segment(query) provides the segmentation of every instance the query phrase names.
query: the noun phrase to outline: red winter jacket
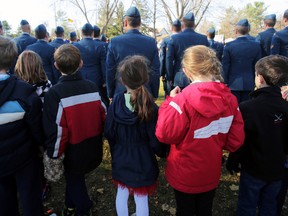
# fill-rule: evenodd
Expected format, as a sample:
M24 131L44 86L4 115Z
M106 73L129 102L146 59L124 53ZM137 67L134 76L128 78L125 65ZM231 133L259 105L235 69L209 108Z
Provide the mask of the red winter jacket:
M202 82L198 83L194 83L185 88L181 93L173 98L168 98L161 106L159 110L159 115L156 128L156 135L159 141L172 145L167 161L166 170L166 176L168 183L175 189L187 193L202 193L216 188L219 182L221 171L222 149L233 152L239 148L244 142L244 124L238 105L236 97L230 93L230 89L223 84L218 82Z

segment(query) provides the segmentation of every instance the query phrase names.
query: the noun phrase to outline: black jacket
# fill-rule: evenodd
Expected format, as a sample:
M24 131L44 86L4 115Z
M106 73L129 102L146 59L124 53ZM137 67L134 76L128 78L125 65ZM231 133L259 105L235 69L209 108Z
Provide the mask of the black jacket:
M12 75L7 79L0 81L0 177L6 176L11 174L22 168L34 158L36 157L38 148L43 142L43 131L41 123L42 107L42 102L35 92L34 88L29 84L16 78L16 77Z
M239 106L243 117L245 128L245 143L239 151L241 160L242 169L254 177L267 181L280 180L284 170L285 156L285 151L287 154L288 140L288 103L282 99L280 88L276 87L266 87L257 90L251 93L252 100L242 102Z

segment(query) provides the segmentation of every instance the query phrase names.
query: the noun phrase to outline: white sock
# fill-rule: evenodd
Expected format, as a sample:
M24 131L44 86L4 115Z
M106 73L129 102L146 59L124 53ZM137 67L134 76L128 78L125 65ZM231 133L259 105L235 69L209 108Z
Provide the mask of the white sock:
M128 206L129 190L126 188L121 188L121 186L118 186L116 198L116 207L117 215L120 216L128 216Z
M149 212L148 199L148 195L142 196L144 195L139 196L139 195L134 194L134 198L136 205L136 216L149 216Z

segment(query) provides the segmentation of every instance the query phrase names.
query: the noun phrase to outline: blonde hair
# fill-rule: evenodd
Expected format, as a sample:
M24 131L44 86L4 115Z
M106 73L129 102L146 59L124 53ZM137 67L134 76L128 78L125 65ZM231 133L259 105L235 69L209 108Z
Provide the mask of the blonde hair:
M47 81L48 79L43 67L41 58L38 54L34 52L29 50L30 51L25 51L20 54L17 61L15 68L15 75L16 75L23 80L31 84L35 84Z
M223 79L221 75L222 66L216 55L216 52L212 49L202 45L198 45L186 49L182 60L182 64L185 69L186 73L190 79L189 74L194 75L200 77L211 77L215 80L219 80L223 83Z

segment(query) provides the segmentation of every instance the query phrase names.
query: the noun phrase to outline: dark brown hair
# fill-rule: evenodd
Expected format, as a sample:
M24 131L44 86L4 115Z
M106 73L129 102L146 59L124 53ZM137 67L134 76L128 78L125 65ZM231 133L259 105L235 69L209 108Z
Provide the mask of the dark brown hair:
M139 17L131 17L125 16L126 20L127 19L129 26L133 27L134 28L139 27L141 24L141 19L140 15Z
M16 59L18 54L17 49L15 42L8 38L6 38L2 36L0 36L0 67L1 71L3 69L8 70L10 66L12 66L13 63Z
M149 76L148 71L149 71L147 63L149 61L145 57L138 55L133 56L129 56L124 59L119 65L118 70L122 83L128 87L132 90L130 102L135 111L138 115L139 121L147 121L151 118L154 113L153 107L154 103L152 95L148 91L144 85L149 81Z
M182 21L186 29L187 28L194 28L195 26L195 21L187 20L183 18Z
M256 63L255 68L257 74L262 75L267 85L272 86L280 86L287 85L288 77L287 73L288 69L288 58L284 56L278 55L271 55L261 59Z
M81 55L79 50L74 45L70 44L64 44L57 48L54 54L54 58L60 71L65 74L72 74L76 72L77 72L78 69L81 62Z

